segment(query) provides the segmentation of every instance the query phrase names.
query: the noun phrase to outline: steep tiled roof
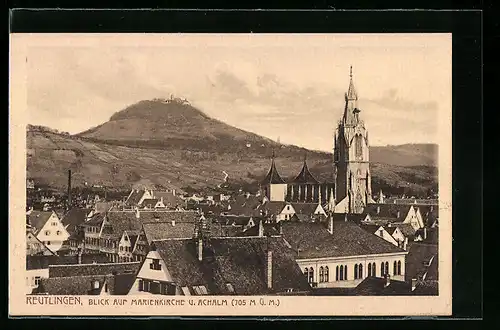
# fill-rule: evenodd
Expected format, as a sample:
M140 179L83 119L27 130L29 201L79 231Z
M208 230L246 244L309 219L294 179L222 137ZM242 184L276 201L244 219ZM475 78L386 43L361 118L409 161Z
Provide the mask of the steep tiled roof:
M309 170L306 160L304 160L303 166L300 173L295 178L292 182L294 183L307 184L319 184L319 182Z
M366 277L353 291L354 295L361 295L366 296L377 295L390 296L411 295L411 284L407 282L395 280L391 279L389 285L385 286L386 282L386 278L372 277Z
M160 191L153 191L153 194L154 198L159 200L163 197L163 202L166 207L169 208L173 208L180 205L184 205L184 201L178 196L173 194L172 192Z
M106 213L95 213L89 220L81 224L84 226L100 226L104 220Z
M103 213L109 211L110 209L113 205L111 202L96 202L94 206L94 209L96 213Z
M274 157L274 154L273 156L271 166L265 178L263 179L261 183L265 185L266 184L282 184L286 182L281 178L276 168Z
M370 203L372 204L367 204L363 212L365 215L369 214L372 219L377 218L385 218L391 221L402 222L406 217L410 210L413 206L412 205L396 204L388 204ZM398 210L399 212L399 218L398 215Z
M201 262L197 259L195 242L191 240L167 240L155 242L157 250L166 264L168 269L177 285L190 287L198 285L206 285L209 294L231 294L225 284L230 283L233 287L236 295L253 295L282 292L289 288L299 291L310 291L310 287L289 250L281 238L277 237L268 238L254 237L246 237L244 238L217 238L211 239L209 245L205 247L203 251L205 257ZM272 290L267 289L265 273L267 252L265 252L269 247L272 251Z
M52 214L54 212L50 211L40 211L32 210L28 217L29 224L37 234L39 230L41 230L48 220Z
M292 203L293 208L294 208L296 213L301 214L313 215L318 205L317 203Z
M423 274L428 268L425 264L426 261L430 260L433 256L436 257L438 253L438 246L436 245L424 244L426 243L413 242L409 247L409 252L406 258L405 269L405 277L407 281L409 281L414 278L417 278L419 274Z
M87 216L91 211L90 209L78 208L73 208L67 212L61 220L64 225L69 233L70 233L70 235L74 233L76 229L80 224L84 223L87 217Z
M230 203L230 208L227 212L230 214L239 215L248 215L246 216L255 215L259 215L260 213L259 209L262 205L262 201L259 197L255 196L249 196L241 195L236 197L234 201Z
M263 228L263 236L278 236L279 234L279 228L277 224L271 223L264 223L262 224ZM257 222L255 226L253 226L242 233L241 236L258 236L259 234L259 222Z
M439 295L438 284L438 282L422 282L417 285L415 289L412 293L412 295L423 296L435 296Z
M375 234L380 227L379 225L366 224L362 224L359 226L365 230L370 233ZM394 231L395 227L393 230Z
M397 227L405 237L411 237L415 236L416 232L412 225L408 223L402 223L400 224L394 225L390 225L390 227Z
M267 212L268 215L277 215L281 213L285 207L289 203L281 201L267 201L266 203L262 205L261 209Z
M211 214L216 215L220 215L220 213L224 211L224 210L223 206L219 205L212 205L200 204L199 207L202 212L207 215Z
M143 207L154 208L158 202L160 200L156 199L144 199L142 202L141 206Z
M221 216L212 218L212 222L226 226L239 226L239 227L247 225L249 223L250 219L253 219L254 223L258 223L256 222L263 217L242 216L237 216L228 215L224 216Z
M133 190L130 196L127 198L126 203L127 205L131 205L133 206L137 205L144 194L146 192L143 190Z
M37 255L33 256L26 256L26 270L39 269L48 269L50 265L61 265L78 264L78 256L64 256L50 255L46 256L42 255ZM95 262L101 263L105 263L110 262L108 257L104 254L98 253L93 254L82 254L82 264L87 264Z
M438 218L439 214L439 210L437 205L416 205L416 206L419 210L422 216L424 222L426 226L431 226Z
M88 276L78 276L59 278L42 278L39 287L33 293L45 293L49 295L97 295L100 291L93 288L94 281L98 281L100 287L112 279L113 275L90 275ZM108 283L108 288L110 287Z
M189 238L193 237L194 229L196 224L189 222L181 222L174 225L170 222L163 222L159 223L149 223L143 224L143 229L149 243L154 240L158 240L174 238Z
M49 278L58 277L66 277L81 276L100 275L123 274L136 274L139 269L141 262L128 262L126 263L114 263L92 264L83 264L61 265L53 265L49 266Z
M344 213L334 213L333 216L335 221L347 221L345 220L359 224L365 219L366 215L364 214Z
M283 235L285 239L291 246L294 251L300 248L297 258L301 259L331 257L338 257L364 255L371 255L385 253L401 253L405 251L379 237L364 230L358 225L349 221L334 221L334 230L333 235L328 232L326 226L326 221L322 223L314 222L288 222L284 221L282 225Z
M140 220L142 223L159 222L168 222L175 221L176 223L180 223L189 222L193 223L201 216L197 212L193 211L158 211L154 212L148 211L140 211L139 214Z
M108 212L106 216L108 221L103 230L103 235L109 235L115 238L120 238L123 234L124 231L139 231L141 228L141 222L135 217L135 213L129 212Z

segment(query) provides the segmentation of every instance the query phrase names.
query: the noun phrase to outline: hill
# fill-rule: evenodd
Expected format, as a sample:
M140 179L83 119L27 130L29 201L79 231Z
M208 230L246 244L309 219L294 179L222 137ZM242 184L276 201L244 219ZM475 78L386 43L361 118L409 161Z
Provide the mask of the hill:
M155 100L140 102L114 114L108 122L74 136L37 126L29 126L27 130L28 176L43 184L60 188L66 187L67 169L73 169L73 185L96 184L111 187L129 188L137 184L199 189L223 183L226 171L230 183L251 185L267 173L272 152L276 150L276 163L281 174L287 178L299 173L306 151L311 171L321 180L331 180L332 171L331 154L278 143L255 134L238 129L211 118L190 105ZM427 145L405 145L401 146L375 147L371 149L371 158L380 160L372 165L373 189L400 186L420 194L437 185L437 169L431 165Z

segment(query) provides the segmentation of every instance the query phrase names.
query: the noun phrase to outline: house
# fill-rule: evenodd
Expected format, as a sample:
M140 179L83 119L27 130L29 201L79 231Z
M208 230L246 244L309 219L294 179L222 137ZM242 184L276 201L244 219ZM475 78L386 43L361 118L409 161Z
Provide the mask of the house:
M407 296L411 295L411 284L405 281L393 280L389 274L384 277L368 277L363 280L357 287L352 290L352 295L371 296Z
M291 220L295 214L304 215L309 218L310 221L317 219L318 220L326 218L327 214L323 207L318 203L295 203L275 201L268 201L270 202L265 202L262 206L257 208L264 210L263 214L275 216L275 221Z
M32 210L28 212L27 224L31 226L32 232L36 237L40 241L52 251L57 253L61 248L70 235L57 215L54 211L40 211Z
M195 226L194 222L177 222L173 220L169 222L164 222L144 223L141 230L138 235L132 250L133 260L143 260L148 254L150 245L154 240L171 239L189 238L193 236Z
M248 216L255 216L262 215L263 211L260 208L265 201L259 196L250 195L249 192L245 194L236 196L233 201L229 203L226 213L231 215Z
M411 282L413 280L419 280L423 279L425 273L429 270L431 265L436 268L431 272L431 276L433 273L437 281L437 273L438 267L437 263L438 251L438 246L419 242L415 242L410 245L408 254L406 260L406 271L405 278L407 282Z
M107 262L105 263L76 264L49 265L49 278L75 277L76 276L104 275L119 274L136 274L139 269L141 262L133 262L111 263Z
M334 216L329 216L328 221L320 222L283 222L282 227L283 238L295 255L296 261L313 287L354 287L367 277L390 273L396 280L403 280L405 275L405 259L407 252L382 238L366 231L359 225L351 221L347 221L345 216Z
M382 238L390 243L401 247L399 241L397 240L382 226L370 224L361 224L361 228L362 228L370 233L378 236ZM404 242L404 238L403 240L400 242Z
M49 277L49 266L54 265L86 263L101 262L107 262L107 256L100 254L82 254L74 256L41 255L26 255L26 262L25 289L26 294L30 294L33 290L39 286L41 279Z
M118 262L132 262L134 259L133 250L139 234L139 231L135 230L124 230L123 234L119 241L118 246Z
M26 251L26 255L54 255L56 254L52 251L44 244L39 240L33 232L32 229L27 227L26 232L26 244L27 248Z
M85 221L91 218L94 213L94 210L85 208L72 208L62 217L61 221L66 229L70 235L68 239L69 243L70 250L76 253L79 249L83 248L84 233L81 226Z
M412 205L398 204L392 204L370 203L365 208L363 214L369 215L372 221L384 221L387 223L395 222L396 223L405 223L411 224L415 231L424 227L424 222L421 214L419 208Z
M175 295L302 295L310 293L311 289L296 263L292 255L281 237L225 237L227 238L193 239L171 239L154 241L148 254L141 267L129 294L134 295L149 295L154 294Z
M422 236L420 235L420 231L415 230L411 224L407 223L388 223L385 228L391 235L400 245L407 241L422 241ZM426 232L425 229L422 233Z
M125 205L129 207L133 207L140 206L145 199L153 199L153 195L152 190L145 189L139 190L141 189L133 189L128 196L125 201Z
M148 209L155 209L164 208L166 207L163 202L163 198L157 199L151 198L153 199L144 199L140 205L140 207L147 210Z

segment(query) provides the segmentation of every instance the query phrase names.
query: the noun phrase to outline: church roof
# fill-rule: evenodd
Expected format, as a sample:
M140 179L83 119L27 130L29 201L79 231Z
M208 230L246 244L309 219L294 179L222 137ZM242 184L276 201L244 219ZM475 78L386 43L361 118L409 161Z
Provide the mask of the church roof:
M294 183L309 184L319 184L319 182L312 174L309 169L307 165L306 159L304 159L304 161L303 166L301 171L297 176L292 182Z
M270 170L269 171L265 178L263 179L262 184L282 184L286 182L281 178L281 177L278 172L275 165L274 154L273 152L273 154L272 161Z
M357 117L356 119L355 113L359 112L359 108L356 108L356 103L355 103L358 99L358 95L353 82L352 73L352 67L351 65L350 77L350 81L347 93L346 92L345 97L346 105L343 117L343 121L346 123L351 124L357 122Z

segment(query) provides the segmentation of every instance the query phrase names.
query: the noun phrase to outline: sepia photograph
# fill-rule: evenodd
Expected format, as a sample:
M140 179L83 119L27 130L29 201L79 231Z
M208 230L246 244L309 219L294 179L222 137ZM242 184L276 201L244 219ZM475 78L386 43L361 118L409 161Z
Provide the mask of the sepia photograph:
M393 34L11 34L10 180L10 303L20 315L379 315L391 314L428 315L451 313L451 108L451 34Z

